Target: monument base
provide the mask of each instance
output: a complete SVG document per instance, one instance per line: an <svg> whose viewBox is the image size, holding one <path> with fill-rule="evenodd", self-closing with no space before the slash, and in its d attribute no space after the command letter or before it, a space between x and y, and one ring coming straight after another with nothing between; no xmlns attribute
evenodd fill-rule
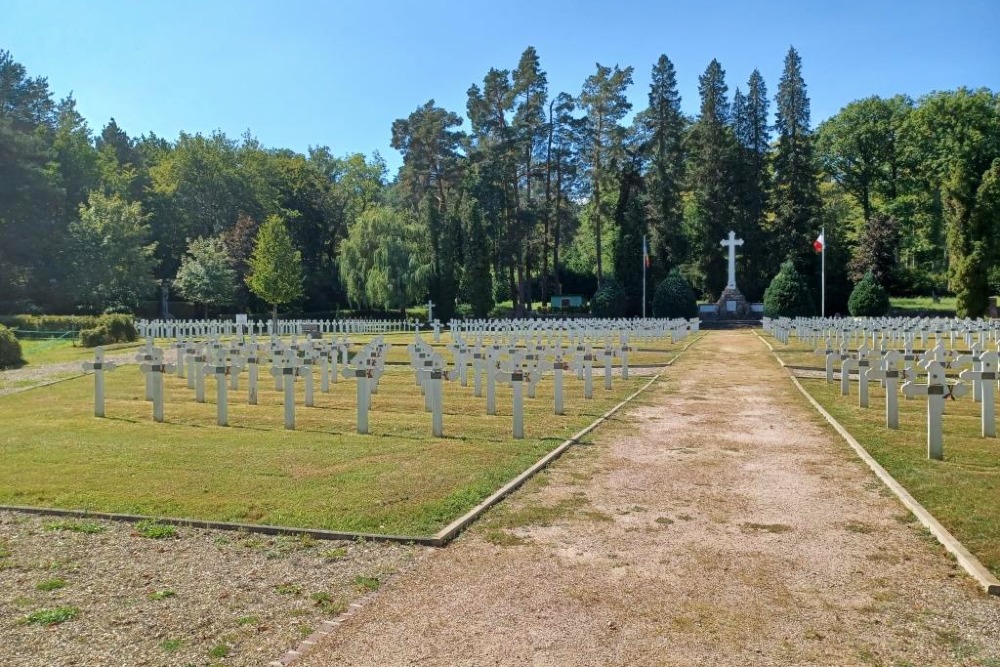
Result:
<svg viewBox="0 0 1000 667"><path fill-rule="evenodd" d="M716 305L718 317L723 318L731 318L742 319L755 316L751 311L750 304L742 293L735 287L727 287L722 293Z"/></svg>

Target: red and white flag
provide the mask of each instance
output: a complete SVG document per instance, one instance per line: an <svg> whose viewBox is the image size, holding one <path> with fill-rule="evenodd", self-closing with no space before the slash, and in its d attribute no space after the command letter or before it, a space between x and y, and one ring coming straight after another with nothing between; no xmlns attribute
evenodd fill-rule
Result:
<svg viewBox="0 0 1000 667"><path fill-rule="evenodd" d="M818 252L822 252L825 246L824 233L821 233L815 241L813 245L815 250Z"/></svg>

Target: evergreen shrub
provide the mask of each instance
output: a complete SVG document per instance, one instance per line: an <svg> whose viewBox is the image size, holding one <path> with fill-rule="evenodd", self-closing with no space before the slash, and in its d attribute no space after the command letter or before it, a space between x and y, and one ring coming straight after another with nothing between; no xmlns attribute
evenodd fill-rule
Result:
<svg viewBox="0 0 1000 667"><path fill-rule="evenodd" d="M854 288L849 298L848 305L848 310L851 315L857 317L878 317L886 315L889 311L890 303L888 293L875 279L871 272L867 272L863 278Z"/></svg>
<svg viewBox="0 0 1000 667"><path fill-rule="evenodd" d="M652 306L653 316L659 318L695 318L698 314L697 300L693 288L676 267L656 286Z"/></svg>
<svg viewBox="0 0 1000 667"><path fill-rule="evenodd" d="M768 317L804 317L815 316L817 312L811 293L802 276L795 268L791 261L786 261L765 291L764 296L764 315Z"/></svg>

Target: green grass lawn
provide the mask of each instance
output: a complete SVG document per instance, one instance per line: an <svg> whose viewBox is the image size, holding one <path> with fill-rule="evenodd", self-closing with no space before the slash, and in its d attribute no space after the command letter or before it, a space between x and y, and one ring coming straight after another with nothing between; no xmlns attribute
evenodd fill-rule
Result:
<svg viewBox="0 0 1000 667"><path fill-rule="evenodd" d="M473 398L471 388L452 383L444 385L444 438L430 438L430 419L411 372L392 368L383 379L370 416L371 436L356 435L355 384L343 379L324 395L316 382L316 408L303 408L303 386L298 382L297 431L284 431L281 399L269 374L261 374L259 406L246 406L246 375L241 376L241 390L230 392L230 427L215 426L215 380L206 381L207 404L197 404L184 379L166 376L166 423L156 425L151 418L151 404L143 400L143 379L136 366L127 366L107 375L107 419L92 417L93 383L91 376L0 398L0 504L40 506L379 533L419 535L432 534L476 504L522 470L646 382L649 378L616 379L613 390L607 392L595 372L595 400L584 401L581 381L565 376L566 415L554 416L551 379L540 383L536 400L526 400L526 440L512 440L510 388L498 386L498 416L485 416L485 398ZM660 351L658 361L667 361L674 354Z"/></svg>
<svg viewBox="0 0 1000 667"><path fill-rule="evenodd" d="M902 316L914 313L940 314L942 316L954 316L956 309L956 296L942 296L936 304L931 297L892 297L890 301L892 310Z"/></svg>
<svg viewBox="0 0 1000 667"><path fill-rule="evenodd" d="M858 406L858 384L852 380L849 396L840 396L839 381L829 385L824 380L800 379L808 392L856 438L875 459L996 575L1000 576L1000 440L980 438L980 406L968 395L955 401L947 401L944 422L944 461L928 460L926 450L926 400L899 400L899 430L886 429L884 419L885 393L877 382L869 383L870 406L867 410ZM788 350L767 336L782 360L789 364L808 359L806 348L793 337ZM821 356L812 354L813 365L822 366Z"/></svg>
<svg viewBox="0 0 1000 667"><path fill-rule="evenodd" d="M94 355L94 348L81 347L75 340L42 340L20 340L22 355L27 365L32 366L77 361L83 361L93 359ZM108 345L104 348L107 353L115 353L141 348L141 342Z"/></svg>

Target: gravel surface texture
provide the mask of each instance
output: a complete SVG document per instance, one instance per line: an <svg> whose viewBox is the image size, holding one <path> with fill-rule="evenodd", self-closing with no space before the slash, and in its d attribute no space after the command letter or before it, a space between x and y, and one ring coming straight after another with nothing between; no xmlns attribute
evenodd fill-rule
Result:
<svg viewBox="0 0 1000 667"><path fill-rule="evenodd" d="M359 599L420 559L426 548L369 542L326 542L293 536L275 537L247 533L178 528L175 536L156 539L143 536L130 524L0 512L0 664L4 667L123 666L239 666L266 665L345 610L350 602ZM43 613L61 610L73 619L46 625ZM85 527L98 532L78 532Z"/></svg>
<svg viewBox="0 0 1000 667"><path fill-rule="evenodd" d="M747 331L721 331L694 346L639 403L596 434L596 443L577 447L495 509L448 549L435 552L401 575L295 665L449 666L742 665L863 665L893 667L949 665L1000 666L1000 600L983 595L800 396L763 344Z"/></svg>
<svg viewBox="0 0 1000 667"><path fill-rule="evenodd" d="M82 368L83 360L40 365L28 365L21 368L0 371L0 396L25 390L56 381L85 374ZM126 353L115 354L111 353L107 354L105 359L120 365L135 363L134 358L138 350L132 350Z"/></svg>

